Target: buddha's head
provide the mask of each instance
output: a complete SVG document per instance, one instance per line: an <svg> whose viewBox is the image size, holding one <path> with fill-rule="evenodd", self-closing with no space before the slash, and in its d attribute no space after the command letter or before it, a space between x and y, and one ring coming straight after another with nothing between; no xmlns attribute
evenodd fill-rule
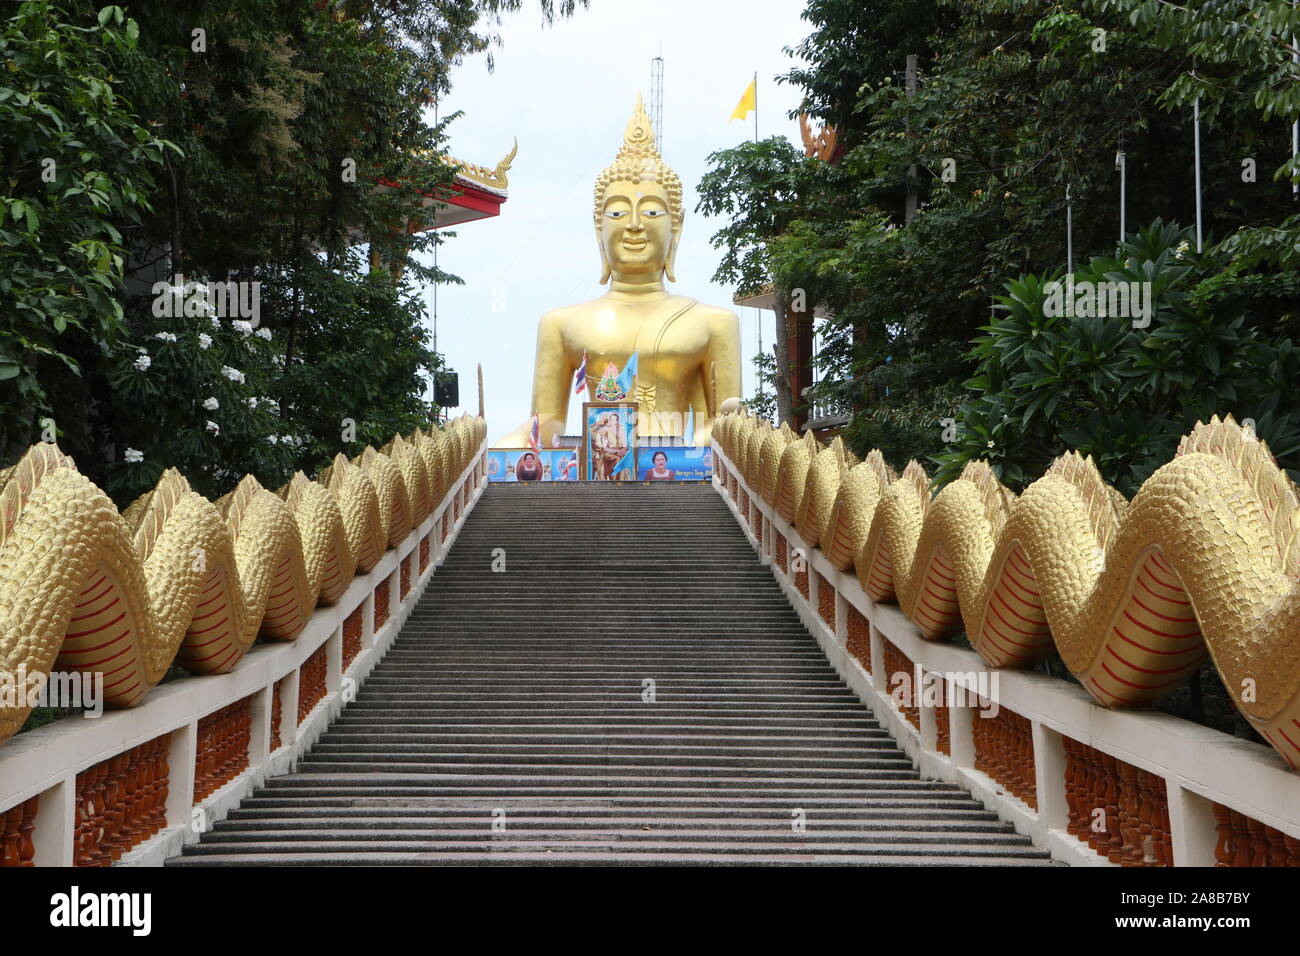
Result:
<svg viewBox="0 0 1300 956"><path fill-rule="evenodd" d="M594 221L602 259L602 285L614 277L633 283L657 282L664 273L670 281L675 281L674 262L683 220L681 180L664 162L655 146L652 126L639 95L636 107L626 129L623 143L613 163L597 177L594 193Z"/></svg>

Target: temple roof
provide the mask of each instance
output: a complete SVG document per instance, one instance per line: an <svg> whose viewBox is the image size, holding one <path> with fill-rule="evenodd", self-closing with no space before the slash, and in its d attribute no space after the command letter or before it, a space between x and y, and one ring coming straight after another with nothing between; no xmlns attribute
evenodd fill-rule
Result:
<svg viewBox="0 0 1300 956"><path fill-rule="evenodd" d="M518 151L517 140L509 153L491 168L464 161L448 155L441 158L456 167L452 186L435 194L423 193L425 208L440 205L434 214L433 222L416 231L430 228L438 229L499 215L501 207L508 197L508 171ZM407 188L403 182L380 180L377 189Z"/></svg>

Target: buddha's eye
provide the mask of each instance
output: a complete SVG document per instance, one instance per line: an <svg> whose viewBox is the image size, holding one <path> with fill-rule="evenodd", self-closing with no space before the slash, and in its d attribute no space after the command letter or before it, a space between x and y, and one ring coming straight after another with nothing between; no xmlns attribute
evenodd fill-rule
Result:
<svg viewBox="0 0 1300 956"><path fill-rule="evenodd" d="M606 212L606 217L613 219L617 219L625 217L628 213L626 210L610 210Z"/></svg>
<svg viewBox="0 0 1300 956"><path fill-rule="evenodd" d="M665 215L665 211L658 209L648 209L643 212L644 216L655 218Z"/></svg>

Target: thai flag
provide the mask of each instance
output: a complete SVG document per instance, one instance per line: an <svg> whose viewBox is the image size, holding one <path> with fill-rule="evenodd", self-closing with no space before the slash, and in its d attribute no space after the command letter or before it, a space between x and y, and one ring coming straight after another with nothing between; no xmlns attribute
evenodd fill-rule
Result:
<svg viewBox="0 0 1300 956"><path fill-rule="evenodd" d="M534 415L532 421L529 439L529 443L532 450L536 453L540 455L541 451L540 432L540 424L538 415Z"/></svg>
<svg viewBox="0 0 1300 956"><path fill-rule="evenodd" d="M587 352L584 350L582 361L575 374L574 394L581 394L585 391L587 382L587 363L588 359Z"/></svg>

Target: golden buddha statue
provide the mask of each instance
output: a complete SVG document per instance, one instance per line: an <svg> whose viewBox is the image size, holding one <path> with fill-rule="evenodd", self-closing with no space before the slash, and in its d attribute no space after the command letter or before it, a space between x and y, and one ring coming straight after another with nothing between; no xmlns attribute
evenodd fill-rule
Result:
<svg viewBox="0 0 1300 956"><path fill-rule="evenodd" d="M674 266L683 223L682 183L656 150L651 122L639 97L614 162L597 177L594 194L594 221L603 268L601 284L610 283L610 290L596 299L546 312L539 321L531 414L538 416L542 443L549 447L564 429L577 369L586 353L588 370L602 370L611 362L621 369L636 352L639 372L634 387L639 437L683 436L689 412L693 409L695 445L708 445L715 417L738 405L741 386L739 319L735 312L667 292L663 280L675 281ZM496 443L499 448L527 446L532 418ZM589 374L586 395L590 398L597 376Z"/></svg>

